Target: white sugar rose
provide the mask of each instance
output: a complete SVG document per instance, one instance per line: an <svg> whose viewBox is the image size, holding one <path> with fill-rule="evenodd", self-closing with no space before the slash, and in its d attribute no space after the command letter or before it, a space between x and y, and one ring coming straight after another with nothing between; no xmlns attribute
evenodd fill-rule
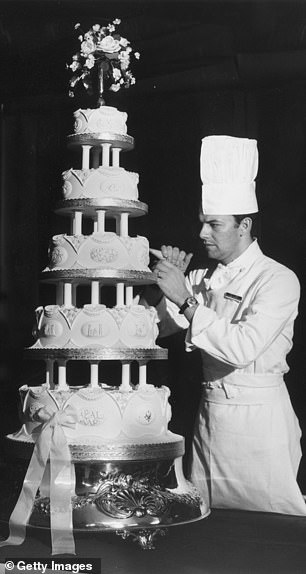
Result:
<svg viewBox="0 0 306 574"><path fill-rule="evenodd" d="M98 48L103 51L107 53L114 53L120 51L121 47L119 41L114 39L111 35L104 37L98 44Z"/></svg>
<svg viewBox="0 0 306 574"><path fill-rule="evenodd" d="M124 47L127 47L129 45L129 41L125 38L121 37L120 41L120 45Z"/></svg>
<svg viewBox="0 0 306 574"><path fill-rule="evenodd" d="M81 44L81 52L86 55L91 53L95 51L96 47L93 41L91 40L86 40L88 41L83 41Z"/></svg>
<svg viewBox="0 0 306 574"><path fill-rule="evenodd" d="M69 66L74 73L80 66L80 65L77 61L73 61L71 65Z"/></svg>
<svg viewBox="0 0 306 574"><path fill-rule="evenodd" d="M129 54L125 51L121 51L118 57L120 61L122 70L127 70L129 66L130 62L130 58Z"/></svg>
<svg viewBox="0 0 306 574"><path fill-rule="evenodd" d="M116 81L120 80L122 76L121 72L118 68L114 68L113 71L113 77Z"/></svg>
<svg viewBox="0 0 306 574"><path fill-rule="evenodd" d="M89 54L89 55L85 62L85 66L89 69L93 68L95 64L95 60L93 55L91 54Z"/></svg>
<svg viewBox="0 0 306 574"><path fill-rule="evenodd" d="M120 84L112 84L109 89L114 92L116 92L120 90Z"/></svg>

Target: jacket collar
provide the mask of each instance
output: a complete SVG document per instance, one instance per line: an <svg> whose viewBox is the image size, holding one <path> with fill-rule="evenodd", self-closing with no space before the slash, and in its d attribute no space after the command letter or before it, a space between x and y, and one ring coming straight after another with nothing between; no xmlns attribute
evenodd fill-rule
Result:
<svg viewBox="0 0 306 574"><path fill-rule="evenodd" d="M258 244L257 238L254 238L254 240L242 254L225 266L228 269L235 269L240 268L240 270L245 269L243 270L250 268L254 262L258 257L262 255L262 252ZM223 266L221 263L217 266Z"/></svg>

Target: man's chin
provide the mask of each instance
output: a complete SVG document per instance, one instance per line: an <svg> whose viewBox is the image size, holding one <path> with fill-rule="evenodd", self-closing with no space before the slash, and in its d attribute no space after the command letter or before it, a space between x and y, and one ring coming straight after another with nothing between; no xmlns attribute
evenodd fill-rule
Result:
<svg viewBox="0 0 306 574"><path fill-rule="evenodd" d="M207 256L210 259L216 259L217 257L217 251L215 247L213 246L204 246Z"/></svg>

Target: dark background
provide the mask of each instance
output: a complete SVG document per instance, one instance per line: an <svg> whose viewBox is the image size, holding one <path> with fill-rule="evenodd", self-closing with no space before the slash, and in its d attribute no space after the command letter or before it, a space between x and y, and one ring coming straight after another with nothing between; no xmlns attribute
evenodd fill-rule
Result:
<svg viewBox="0 0 306 574"><path fill-rule="evenodd" d="M70 167L80 168L80 157L66 148L66 135L72 132L72 113L79 107L95 107L96 100L80 90L74 100L68 97L69 74L65 67L80 46L73 26L79 21L85 31L96 23L104 24L118 17L123 21L120 30L142 56L132 69L137 80L136 86L115 94L106 94L106 102L128 112L128 133L135 138L135 150L122 156L121 165L140 174L140 199L149 205L149 216L132 221L131 234L146 235L154 248L168 242L194 253L193 266L205 265L205 257L199 241L198 211L201 194L199 158L202 137L212 133L257 138L260 158L257 191L261 213L258 236L264 252L296 271L301 282L302 292L299 317L296 322L294 347L288 358L291 370L286 379L294 407L306 437L305 343L306 285L305 263L306 111L306 2L284 1L223 1L179 2L131 1L94 2L90 0L34 1L0 1L1 191L1 319L0 424L2 433L15 431L19 426L17 411L18 389L21 384L41 384L44 380L44 364L23 360L23 348L34 343L31 335L35 306L54 303L54 290L39 283L40 271L47 265L47 251L51 234L68 232L68 222L53 211L61 195L61 172ZM199 392L199 358L197 353L185 354L182 335L162 343L169 345L169 362L150 363L150 382L171 386L173 417L171 429L186 435L188 448ZM69 383L88 382L87 364L72 365ZM101 367L101 378L110 383L111 364ZM299 481L306 489L306 463L301 466Z"/></svg>

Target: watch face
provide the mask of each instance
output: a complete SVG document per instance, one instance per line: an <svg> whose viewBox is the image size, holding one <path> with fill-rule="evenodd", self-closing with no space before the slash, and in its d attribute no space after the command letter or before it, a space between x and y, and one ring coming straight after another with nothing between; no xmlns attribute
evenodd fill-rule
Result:
<svg viewBox="0 0 306 574"><path fill-rule="evenodd" d="M198 302L195 297L189 297L186 301L186 302L188 306L189 307L190 307L194 306L198 304Z"/></svg>

